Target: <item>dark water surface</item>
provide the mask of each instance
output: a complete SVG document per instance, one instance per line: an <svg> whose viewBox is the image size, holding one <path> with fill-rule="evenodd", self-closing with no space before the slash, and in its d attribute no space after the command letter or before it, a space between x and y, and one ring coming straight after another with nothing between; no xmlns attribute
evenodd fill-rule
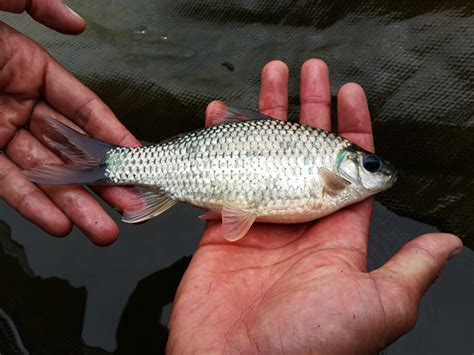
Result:
<svg viewBox="0 0 474 355"><path fill-rule="evenodd" d="M445 1L440 5L425 1L331 1L158 1L105 0L95 3L67 2L88 20L88 30L78 37L62 36L37 24L26 16L0 14L0 19L32 37L107 102L130 130L141 139L155 141L202 126L204 109L209 101L219 97L240 106L256 107L260 69L271 59L282 59L290 65L290 113L297 118L299 69L304 60L315 56L325 59L330 67L333 99L343 82L353 81L361 83L367 91L378 151L400 168L400 179L394 188L378 197L369 249L369 267L375 268L384 262L409 240L420 234L438 229L460 234L469 247L474 247L474 151L474 105L473 74L474 42L473 3L466 1ZM17 336L32 354L57 354L158 353L163 351L167 334L166 327L175 290L198 242L204 225L196 218L200 211L184 206L177 206L159 218L140 226L121 225L121 238L109 248L94 247L77 229L66 239L52 239L0 202L0 310L0 341ZM466 247L462 254L450 262L444 272L424 297L415 329L384 351L389 354L471 354L474 350L474 276L474 253Z"/></svg>

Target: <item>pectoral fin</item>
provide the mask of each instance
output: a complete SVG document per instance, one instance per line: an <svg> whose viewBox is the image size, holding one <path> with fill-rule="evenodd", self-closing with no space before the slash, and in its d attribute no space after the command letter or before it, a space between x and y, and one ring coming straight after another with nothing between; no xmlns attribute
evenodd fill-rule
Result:
<svg viewBox="0 0 474 355"><path fill-rule="evenodd" d="M130 223L138 223L152 218L161 214L175 205L178 201L171 199L162 192L156 190L138 187L133 188L139 197L139 201L125 210L122 219L123 222Z"/></svg>
<svg viewBox="0 0 474 355"><path fill-rule="evenodd" d="M224 204L222 211L222 232L225 239L232 242L241 239L248 232L255 220L256 216L240 209L230 206Z"/></svg>
<svg viewBox="0 0 474 355"><path fill-rule="evenodd" d="M325 186L325 190L331 193L335 193L342 190L351 184L351 182L330 171L329 170L324 168L320 168L318 172L324 182Z"/></svg>

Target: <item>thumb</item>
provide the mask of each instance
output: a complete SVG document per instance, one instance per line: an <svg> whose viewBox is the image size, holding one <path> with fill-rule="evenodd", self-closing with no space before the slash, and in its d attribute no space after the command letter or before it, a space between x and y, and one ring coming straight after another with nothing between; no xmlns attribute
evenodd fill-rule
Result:
<svg viewBox="0 0 474 355"><path fill-rule="evenodd" d="M391 342L413 327L416 321L419 304L422 296L430 285L434 282L445 266L449 258L460 253L463 247L461 240L452 234L431 233L419 237L409 242L383 266L371 273L379 291L381 304L385 315L386 335L385 343Z"/></svg>
<svg viewBox="0 0 474 355"><path fill-rule="evenodd" d="M85 30L85 20L72 10L60 0L7 0L5 1L0 1L0 10L11 12L19 13L26 11L37 21L53 29L66 34L78 34Z"/></svg>

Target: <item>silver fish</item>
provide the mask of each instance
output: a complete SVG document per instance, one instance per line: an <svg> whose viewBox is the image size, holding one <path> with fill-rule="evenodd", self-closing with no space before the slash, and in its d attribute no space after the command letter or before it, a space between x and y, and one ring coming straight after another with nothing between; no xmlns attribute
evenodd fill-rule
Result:
<svg viewBox="0 0 474 355"><path fill-rule="evenodd" d="M397 176L396 168L378 155L368 152L347 140L330 132L292 122L275 120L252 110L241 109L228 106L222 113L221 124L182 135L158 144L138 148L116 147L80 134L53 119L42 118L43 135L48 138L51 147L65 157L69 164L43 166L24 173L35 183L64 184L68 183L134 185L143 202L124 212L123 222L137 223L159 215L180 201L209 210L203 218L223 218L222 233L227 240L234 241L243 237L254 222L289 223L300 223L320 218L392 186Z"/></svg>

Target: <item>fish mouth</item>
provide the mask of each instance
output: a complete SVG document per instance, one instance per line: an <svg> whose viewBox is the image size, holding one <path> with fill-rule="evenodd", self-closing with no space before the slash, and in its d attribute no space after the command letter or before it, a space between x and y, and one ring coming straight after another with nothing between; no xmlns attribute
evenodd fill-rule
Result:
<svg viewBox="0 0 474 355"><path fill-rule="evenodd" d="M391 186L397 182L398 178L398 170L393 164L386 160L382 158L381 157L382 165L382 173L388 177L390 177L388 180L390 186Z"/></svg>
<svg viewBox="0 0 474 355"><path fill-rule="evenodd" d="M389 182L390 186L392 186L397 182L399 175L398 169L392 164L389 162L385 161L384 163L385 165L385 169L390 177Z"/></svg>
<svg viewBox="0 0 474 355"><path fill-rule="evenodd" d="M390 182L393 186L398 180L399 175L398 170L395 170L392 175L390 181Z"/></svg>

